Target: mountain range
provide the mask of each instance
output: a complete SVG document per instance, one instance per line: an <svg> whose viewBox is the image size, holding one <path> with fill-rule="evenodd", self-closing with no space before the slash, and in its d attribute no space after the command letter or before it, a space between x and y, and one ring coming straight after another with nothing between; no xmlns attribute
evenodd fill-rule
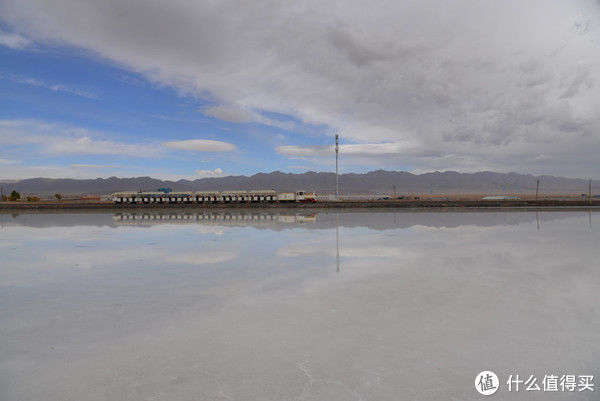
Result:
<svg viewBox="0 0 600 401"><path fill-rule="evenodd" d="M392 193L395 189L397 194L410 193L452 194L459 193L535 193L537 180L540 180L540 193L553 194L579 194L588 192L588 180L548 176L538 176L513 173L482 172L472 173L460 173L451 171L414 174L408 172L376 170L366 173L349 173L339 175L339 189L341 194L357 194ZM231 176L172 181L156 179L148 177L125 178L67 179L34 178L15 181L0 181L4 194L14 190L28 194L48 195L59 193L64 195L87 194L101 195L119 191L154 191L160 188L171 188L176 191L273 189L277 191L287 191L304 190L325 194L335 193L335 174L326 172L286 173L277 171L269 173L260 173L250 176ZM592 181L593 188L599 188L600 181Z"/></svg>

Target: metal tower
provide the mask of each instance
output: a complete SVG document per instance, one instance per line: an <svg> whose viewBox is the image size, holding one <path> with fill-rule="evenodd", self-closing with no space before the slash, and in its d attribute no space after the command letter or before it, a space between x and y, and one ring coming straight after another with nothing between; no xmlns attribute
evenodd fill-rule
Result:
<svg viewBox="0 0 600 401"><path fill-rule="evenodd" d="M335 142L336 162L336 200L338 200L339 194L339 188L338 169L338 163L339 143L339 136L337 133L335 136Z"/></svg>

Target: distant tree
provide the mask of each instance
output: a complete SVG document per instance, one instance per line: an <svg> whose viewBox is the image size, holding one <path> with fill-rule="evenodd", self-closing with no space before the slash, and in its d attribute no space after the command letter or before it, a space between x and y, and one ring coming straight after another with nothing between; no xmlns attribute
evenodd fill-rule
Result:
<svg viewBox="0 0 600 401"><path fill-rule="evenodd" d="M27 196L26 199L28 202L39 202L40 200L41 199L37 196Z"/></svg>
<svg viewBox="0 0 600 401"><path fill-rule="evenodd" d="M16 190L13 190L8 198L9 201L16 201L20 200L21 196Z"/></svg>
<svg viewBox="0 0 600 401"><path fill-rule="evenodd" d="M2 194L0 197L0 200L4 202L8 200L8 197L6 195Z"/></svg>
<svg viewBox="0 0 600 401"><path fill-rule="evenodd" d="M61 201L63 197L60 193L57 193L54 195L57 200L60 201Z"/></svg>

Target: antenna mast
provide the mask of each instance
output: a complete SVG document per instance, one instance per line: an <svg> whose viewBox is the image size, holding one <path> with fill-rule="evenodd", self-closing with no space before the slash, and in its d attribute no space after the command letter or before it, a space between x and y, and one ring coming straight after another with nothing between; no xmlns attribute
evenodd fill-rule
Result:
<svg viewBox="0 0 600 401"><path fill-rule="evenodd" d="M336 200L338 200L339 194L339 187L338 168L338 163L339 143L339 136L337 133L335 136L335 142L336 162Z"/></svg>

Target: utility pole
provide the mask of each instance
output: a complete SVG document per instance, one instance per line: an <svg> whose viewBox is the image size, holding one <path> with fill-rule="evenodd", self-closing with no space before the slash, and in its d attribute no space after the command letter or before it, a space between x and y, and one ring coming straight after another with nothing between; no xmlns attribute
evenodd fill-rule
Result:
<svg viewBox="0 0 600 401"><path fill-rule="evenodd" d="M591 207L592 204L592 194L591 187L592 181L590 178L589 183L589 203Z"/></svg>
<svg viewBox="0 0 600 401"><path fill-rule="evenodd" d="M535 199L536 201L538 200L539 188L539 178L537 181L536 191L536 195Z"/></svg>
<svg viewBox="0 0 600 401"><path fill-rule="evenodd" d="M393 185L393 197L396 198L396 185Z"/></svg>
<svg viewBox="0 0 600 401"><path fill-rule="evenodd" d="M336 162L336 200L338 200L339 194L339 187L338 168L338 163L339 143L339 136L337 133L335 136L335 142Z"/></svg>

